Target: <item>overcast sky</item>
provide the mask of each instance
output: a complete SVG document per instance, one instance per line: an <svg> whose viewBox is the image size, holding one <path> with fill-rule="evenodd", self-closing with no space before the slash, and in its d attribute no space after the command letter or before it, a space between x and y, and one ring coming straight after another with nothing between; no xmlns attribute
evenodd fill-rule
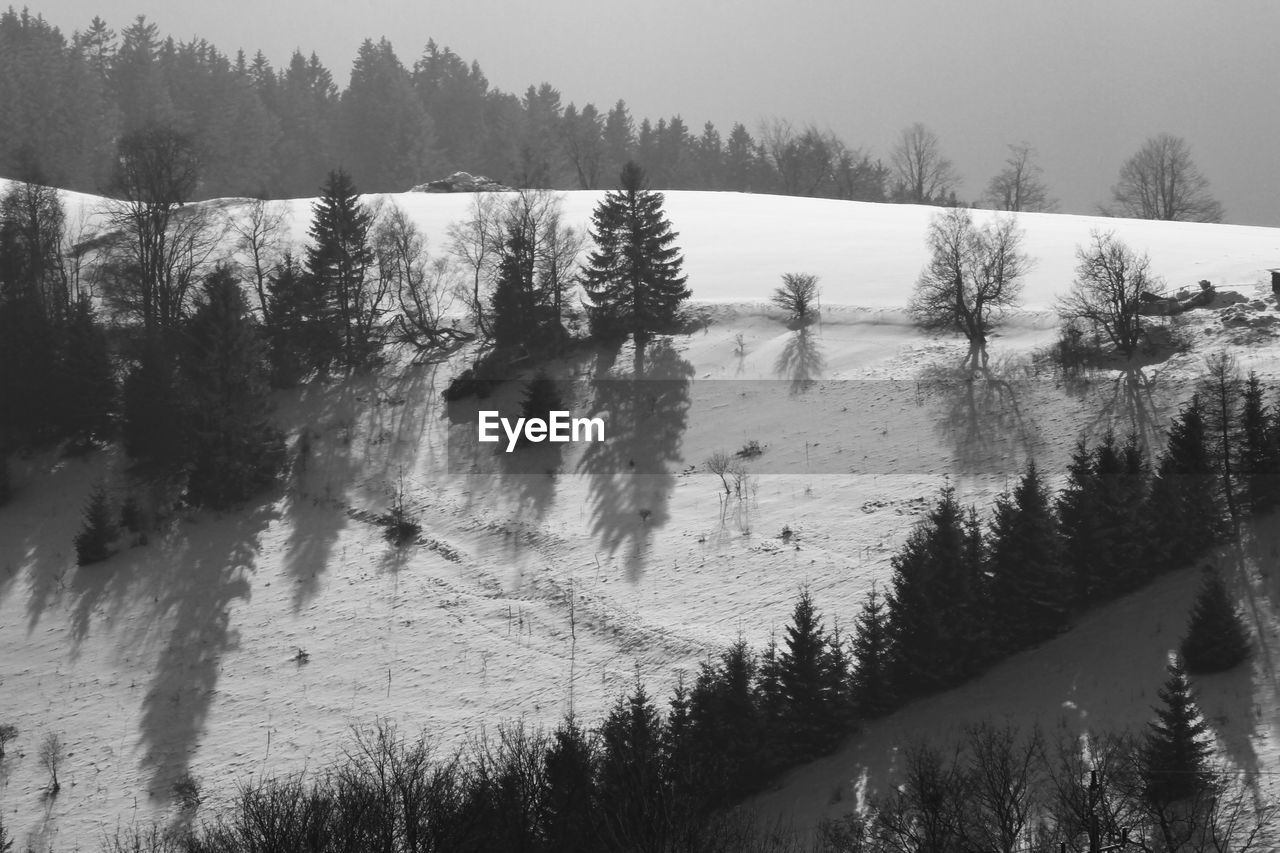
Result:
<svg viewBox="0 0 1280 853"><path fill-rule="evenodd" d="M902 127L919 120L934 130L964 179L959 196L976 199L1004 159L1008 143L1026 141L1036 148L1046 181L1066 212L1090 212L1107 199L1121 162L1155 132L1183 135L1232 223L1280 225L1280 4L1271 0L1069 0L791 0L641 0L524 0L409 0L322 2L295 0L31 0L29 8L70 34L99 14L118 32L140 13L176 38L204 37L228 53L261 50L280 68L295 48L317 53L344 87L360 40L386 36L409 67L429 38L480 64L492 86L520 94L531 83L549 82L560 90L564 104L593 102L603 110L622 98L635 118L680 115L695 134L711 119L725 136L732 122L741 121L754 131L761 119L774 116L831 129L851 144L884 158Z"/></svg>

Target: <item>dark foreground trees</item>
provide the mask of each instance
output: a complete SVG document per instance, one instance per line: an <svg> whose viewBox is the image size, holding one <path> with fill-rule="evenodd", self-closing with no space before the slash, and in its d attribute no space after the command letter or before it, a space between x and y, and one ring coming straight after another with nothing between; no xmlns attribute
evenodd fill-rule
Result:
<svg viewBox="0 0 1280 853"><path fill-rule="evenodd" d="M637 369L642 365L644 345L653 335L675 330L681 305L690 294L682 270L683 259L675 242L676 236L663 208L664 196L647 188L643 169L631 161L622 169L619 189L608 193L593 213L591 235L597 246L589 255L583 274L583 285L589 299L593 334L599 339L618 339L630 335L635 343Z"/></svg>

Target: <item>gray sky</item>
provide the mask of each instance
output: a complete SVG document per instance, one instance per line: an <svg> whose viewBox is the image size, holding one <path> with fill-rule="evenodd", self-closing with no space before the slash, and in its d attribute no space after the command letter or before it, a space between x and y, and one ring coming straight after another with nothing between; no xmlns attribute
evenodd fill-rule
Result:
<svg viewBox="0 0 1280 853"><path fill-rule="evenodd" d="M1122 161L1155 132L1183 135L1232 223L1280 225L1280 4L1269 0L1068 0L792 0L644 0L638 3L615 0L400 0L321 3L287 0L30 0L30 8L70 34L97 14L119 31L141 12L175 38L204 37L226 52L261 50L280 68L296 46L317 53L344 87L360 40L388 36L404 64L411 66L429 37L480 64L492 86L520 94L529 83L549 82L560 90L564 104L592 102L604 110L622 97L635 118L680 115L695 134L711 119L725 136L733 120L754 130L762 118L775 116L832 129L849 143L884 158L902 127L919 120L934 130L964 179L959 195L975 199L1004 160L1007 144L1026 140L1037 149L1046 181L1066 212L1089 212L1106 199Z"/></svg>

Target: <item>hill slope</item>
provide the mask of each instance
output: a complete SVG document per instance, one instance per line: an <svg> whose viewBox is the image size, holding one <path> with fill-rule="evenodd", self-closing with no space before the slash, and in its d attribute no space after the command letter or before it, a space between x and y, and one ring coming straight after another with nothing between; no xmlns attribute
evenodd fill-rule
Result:
<svg viewBox="0 0 1280 853"><path fill-rule="evenodd" d="M172 783L188 772L204 778L210 805L227 800L237 778L314 768L339 752L350 725L389 715L408 728L425 727L446 747L506 717L550 724L571 706L591 719L639 674L662 696L676 677L740 634L759 647L785 619L798 586L808 583L824 613L848 624L869 584L888 577L888 559L949 472L966 500L985 505L1029 457L1058 470L1082 428L1098 431L1138 410L1154 433L1204 353L1233 340L1243 366L1276 378L1278 349L1267 329L1231 331L1212 310L1190 318L1195 350L1147 369L1137 386L1108 375L1074 395L1027 367L1026 354L1053 338L1051 307L1073 278L1075 248L1095 228L1113 228L1176 287L1205 279L1252 297L1268 296L1264 270L1280 264L1280 230L1027 214L1025 247L1036 260L1020 311L991 346L1005 384L979 400L951 380L963 349L957 340L924 336L905 324L901 310L925 259L923 236L933 208L673 191L667 205L707 327L674 340L668 366L692 379L652 402L653 432L515 461L476 445L473 426L449 419L438 394L456 365L398 365L373 375L315 383L280 397L278 414L294 456L286 485L235 514L190 513L99 567L75 569L72 542L88 490L102 477L121 484L126 461L113 449L86 458L14 460L18 499L0 511L0 719L20 729L0 772L0 805L20 844L89 847L118 824L170 815ZM821 766L801 771L771 803L811 821L824 812L831 788L865 771L888 785L893 742L931 727L959 701L981 714L1042 715L1070 700L1100 652L1092 640L1120 627L1144 643L1131 660L1143 669L1179 631L1185 583L1173 578L1149 596L1097 616L1091 628L1000 668L969 688L897 714ZM1276 768L1275 689L1261 668L1254 682L1232 683L1241 700L1233 750ZM762 303L783 272L813 272L822 278L823 322L805 337L789 331ZM425 230L435 253L447 245L447 225L467 216L468 196L408 194L370 199L402 203ZM1159 677L1158 665L1089 688L1121 719L1143 718ZM700 464L716 449L734 451L752 439L764 445L742 500L730 499ZM425 534L417 546L394 550L372 523L402 478ZM69 747L58 798L45 801L36 747L45 731L60 732ZM1265 639L1273 637L1273 576L1244 573ZM568 193L567 221L585 226L599 193ZM586 361L573 365L577 406L596 404ZM289 201L294 241L305 239L310 200ZM496 408L511 410L519 388L498 395ZM91 219L97 200L68 195ZM1030 697L1027 667L1047 674ZM213 202L230 216L242 215L243 204ZM1159 622L1149 632L1126 605Z"/></svg>

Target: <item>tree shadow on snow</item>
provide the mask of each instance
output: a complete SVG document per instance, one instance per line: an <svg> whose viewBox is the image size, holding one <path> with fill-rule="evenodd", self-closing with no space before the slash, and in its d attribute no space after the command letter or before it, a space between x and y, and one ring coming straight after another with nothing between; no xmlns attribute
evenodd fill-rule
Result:
<svg viewBox="0 0 1280 853"><path fill-rule="evenodd" d="M647 346L642 373L594 380L587 417L604 417L606 441L584 444L576 471L589 475L588 492L592 533L610 557L621 555L629 580L637 580L643 570L651 530L663 526L668 520L668 503L675 484L675 471L681 460L680 447L687 424L693 368L667 340L657 340Z"/></svg>
<svg viewBox="0 0 1280 853"><path fill-rule="evenodd" d="M1067 390L1087 405L1083 431L1085 438L1096 439L1108 433L1123 437L1136 436L1149 458L1163 449L1170 403L1176 401L1176 389L1166 386L1162 387L1139 366L1129 365L1110 376L1098 373L1066 383Z"/></svg>
<svg viewBox="0 0 1280 853"><path fill-rule="evenodd" d="M292 444L290 486L284 513L291 528L284 560L285 571L294 580L294 612L304 609L319 590L341 530L349 523L349 497L363 468L371 459L382 458L382 479L392 486L399 473L385 473L413 456L422 427L434 367L419 367L407 370L403 378L387 380L378 373L357 373L327 385L316 381L302 391L292 422L285 424L286 432L297 436Z"/></svg>
<svg viewBox="0 0 1280 853"><path fill-rule="evenodd" d="M28 634L34 631L47 609L61 600L73 575L77 571L74 538L82 527L84 507L96 479L105 478L115 461L110 453L98 453L75 459L60 459L51 455L39 457L23 466L21 478L15 477L22 484L9 505L0 509L0 603L25 575L27 579L26 613ZM117 494L110 497L118 505Z"/></svg>
<svg viewBox="0 0 1280 853"><path fill-rule="evenodd" d="M984 352L978 357L969 354L961 366L929 366L922 373L919 380L920 390L936 403L935 430L953 449L958 473L989 473L1017 470L1026 458L1034 458L1043 445L1038 422L1022 401L1032 392L1033 381L1019 375L1018 367L1010 363L991 365Z"/></svg>
<svg viewBox="0 0 1280 853"><path fill-rule="evenodd" d="M773 370L776 375L789 381L791 396L797 396L805 392L818 380L822 378L826 365L820 341L809 325L805 325L795 330L789 338L774 364Z"/></svg>
<svg viewBox="0 0 1280 853"><path fill-rule="evenodd" d="M143 696L139 743L143 748L143 763L151 769L149 789L154 797L167 797L174 782L187 773L201 736L222 672L224 654L238 645L238 633L231 628L231 612L237 602L249 600L262 531L277 517L268 503L219 517L201 516L189 523L148 561L135 585L139 593L153 596L152 615L131 640L129 648L144 653L159 645L153 676Z"/></svg>

